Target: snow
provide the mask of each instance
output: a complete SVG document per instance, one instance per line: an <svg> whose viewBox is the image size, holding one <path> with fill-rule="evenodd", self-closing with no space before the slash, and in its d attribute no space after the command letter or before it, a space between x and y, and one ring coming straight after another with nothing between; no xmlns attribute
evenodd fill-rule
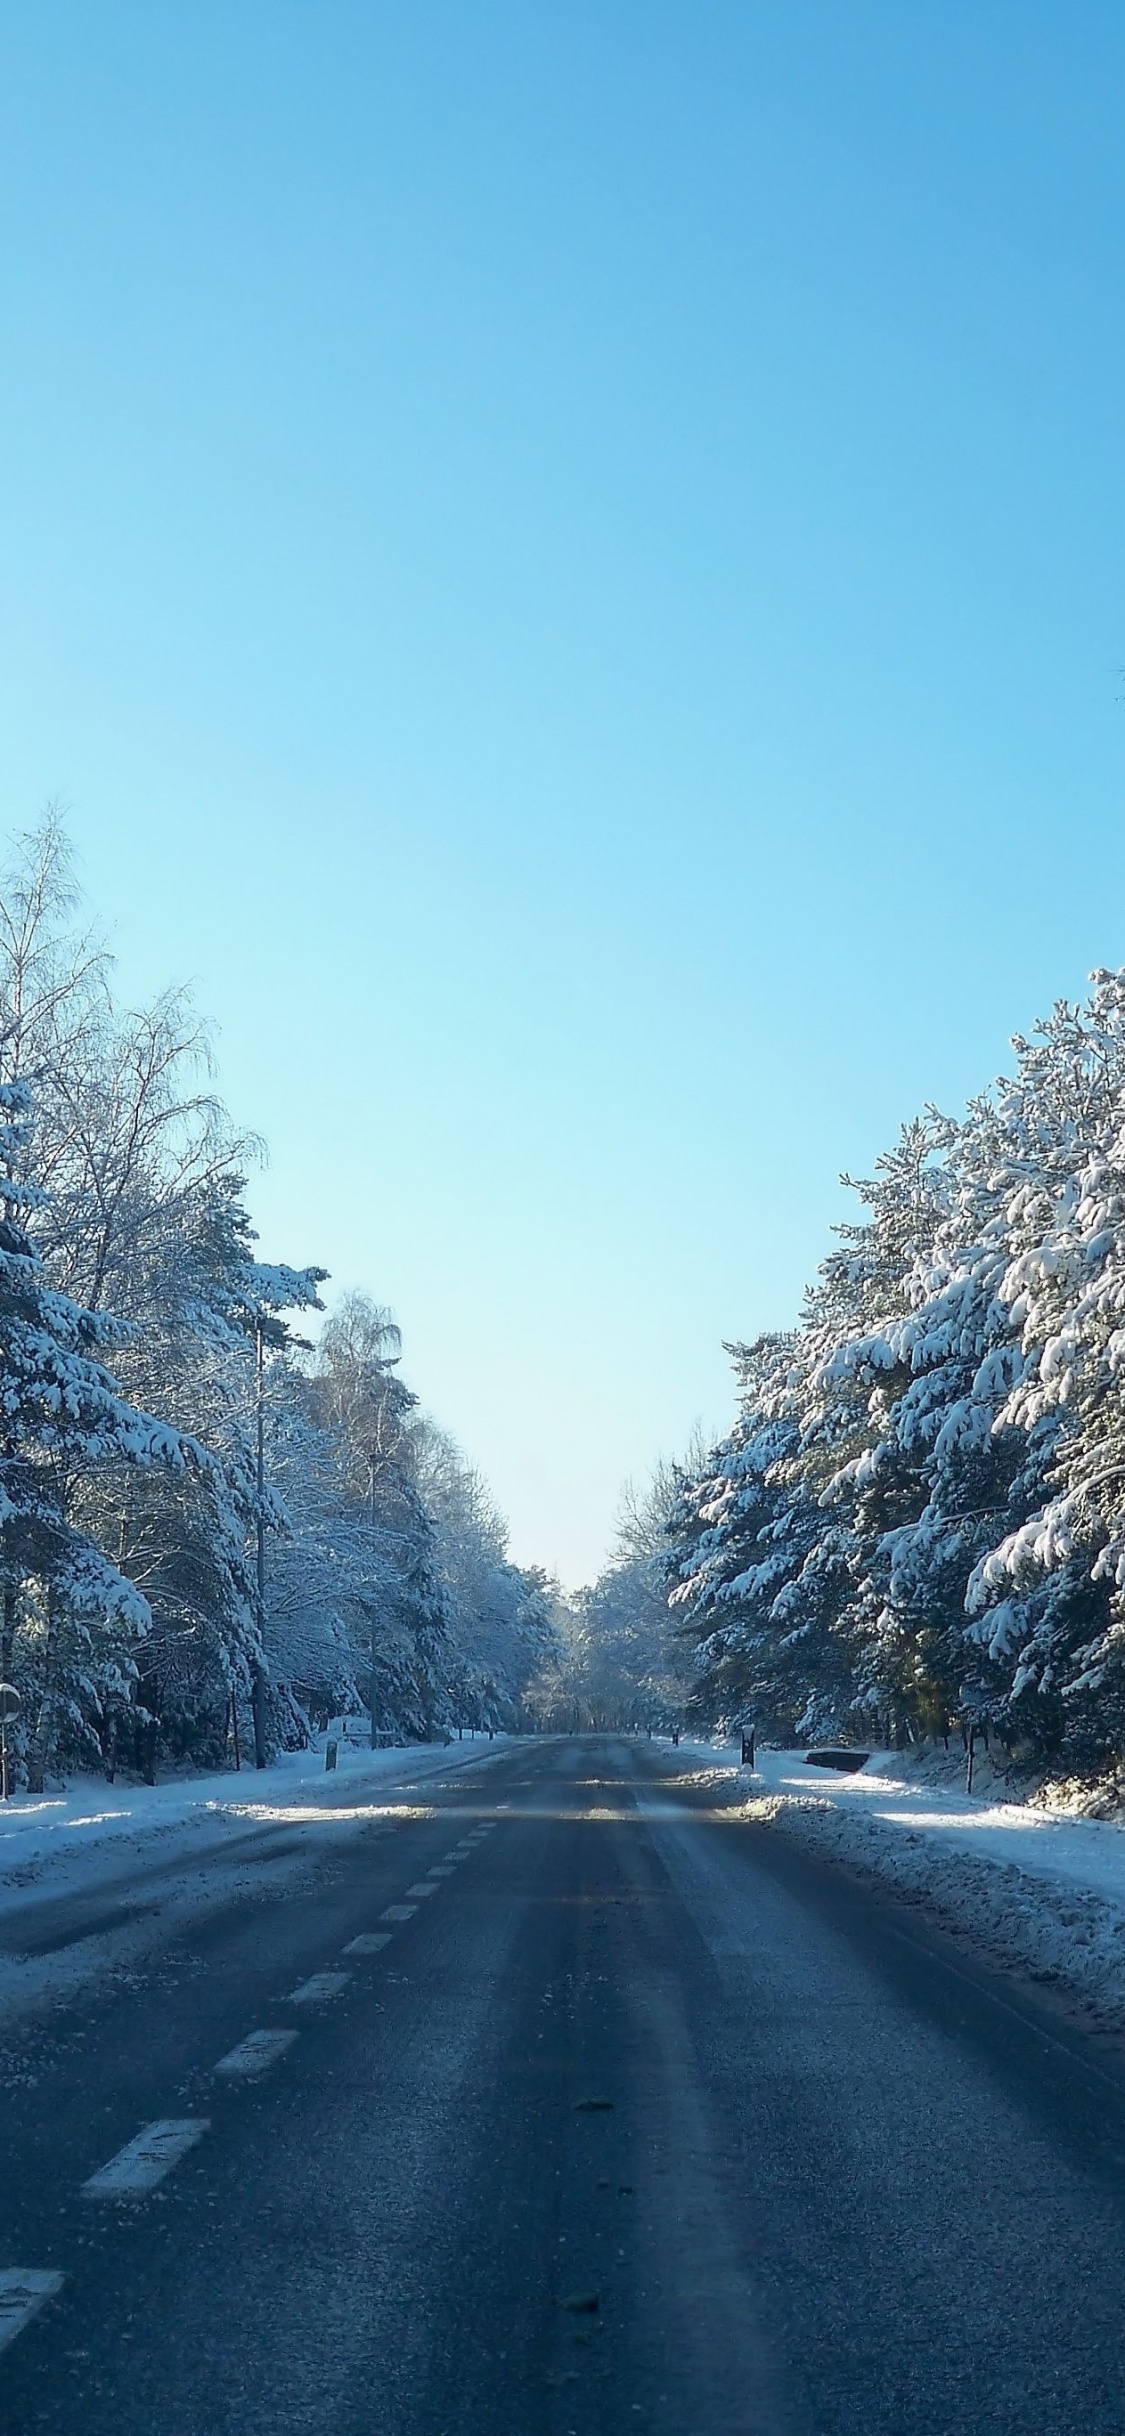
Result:
<svg viewBox="0 0 1125 2436"><path fill-rule="evenodd" d="M1038 1876L1095 1890L1125 1906L1125 1834L1117 1824L1062 1816L1032 1805L973 1797L949 1788L914 1785L894 1772L902 1766L899 1754L876 1753L863 1771L850 1775L807 1765L801 1754L763 1750L756 1772L762 1787L774 1793L807 1800L812 1789L845 1817L878 1822L931 1839L935 1849L945 1852L959 1849L977 1859L988 1858Z"/></svg>
<svg viewBox="0 0 1125 2436"><path fill-rule="evenodd" d="M129 1967L146 1947L174 1930L194 1911L261 1886L261 1859L282 1830L287 1851L271 1869L271 1885L307 1867L323 1849L324 1837L348 1836L425 1807L426 1788L461 1772L480 1777L512 1742L498 1733L494 1740L365 1751L341 1741L336 1771L326 1773L324 1748L281 1756L271 1768L180 1778L155 1787L113 1786L91 1777L60 1794L18 1795L0 1807L0 2016L64 1998L102 1970ZM37 1953L36 1935L49 1905L52 1921L63 1915L63 1933ZM290 1852L289 1830L305 1829ZM129 1911L139 1898L145 1903L145 1917ZM81 1907L92 1898L93 1927Z"/></svg>
<svg viewBox="0 0 1125 2436"><path fill-rule="evenodd" d="M219 1840L231 1830L350 1816L354 1808L340 1798L345 1789L420 1783L427 1775L489 1756L487 1742L365 1750L339 1743L337 1770L326 1773L323 1737L317 1749L281 1756L265 1771L250 1769L177 1778L159 1786L109 1785L97 1778L82 1779L66 1794L16 1795L0 1807L0 1918L17 1869L21 1888L65 1856L82 1858L96 1869L102 1859L142 1852L151 1838L166 1841L178 1831L188 1831L195 1839ZM491 1750L496 1756L507 1738L497 1735Z"/></svg>
<svg viewBox="0 0 1125 2436"><path fill-rule="evenodd" d="M750 1820L781 1829L817 1852L868 1872L1023 1976L1076 1993L1104 2023L1125 2029L1125 1829L1114 1823L1064 1815L1027 1804L967 1795L951 1786L911 1782L898 1753L875 1753L862 1771L849 1775L808 1765L800 1752L759 1749L755 1771L740 1768L736 1749L684 1741L678 1753L699 1786L739 1803Z"/></svg>

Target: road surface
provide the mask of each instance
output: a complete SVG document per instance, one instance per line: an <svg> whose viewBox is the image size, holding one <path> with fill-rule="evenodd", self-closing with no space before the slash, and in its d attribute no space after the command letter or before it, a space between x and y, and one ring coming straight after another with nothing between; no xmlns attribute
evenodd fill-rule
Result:
<svg viewBox="0 0 1125 2436"><path fill-rule="evenodd" d="M858 1880L691 1796L670 1750L620 1740L515 1744L486 1770L452 1773L388 1820L385 1790L371 1824L292 1885L242 1889L133 1967L7 2043L0 2057L5 2130L0 2198L0 2425L25 2436L684 2436L1123 2436L1125 2417L1125 2071L1115 2052Z"/></svg>

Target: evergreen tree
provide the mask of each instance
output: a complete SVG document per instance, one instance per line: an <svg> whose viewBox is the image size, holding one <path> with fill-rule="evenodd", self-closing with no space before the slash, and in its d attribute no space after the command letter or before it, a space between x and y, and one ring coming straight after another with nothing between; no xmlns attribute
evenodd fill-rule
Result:
<svg viewBox="0 0 1125 2436"><path fill-rule="evenodd" d="M207 1471L207 1458L199 1443L127 1402L106 1363L126 1332L121 1323L76 1302L49 1285L30 1228L46 1197L31 1176L32 1092L19 1079L0 1086L0 1408L3 1412L4 1450L0 1463L0 1547L5 1603L3 1663L11 1674L20 1638L33 1695L27 1743L28 1782L37 1790L64 1728L78 1742L91 1731L91 1662L96 1653L102 1677L124 1688L136 1673L135 1651L151 1625L150 1609L135 1584L83 1525L79 1490L111 1468Z"/></svg>

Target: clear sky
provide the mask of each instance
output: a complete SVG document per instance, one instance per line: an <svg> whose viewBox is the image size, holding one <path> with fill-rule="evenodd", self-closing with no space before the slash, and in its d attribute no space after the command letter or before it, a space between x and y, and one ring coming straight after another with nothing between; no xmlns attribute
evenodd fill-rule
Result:
<svg viewBox="0 0 1125 2436"><path fill-rule="evenodd" d="M1125 952L1124 10L1111 0L531 0L24 0L0 8L1 821L22 828L51 796L67 803L91 899L113 925L126 995L188 977L217 1024L225 1094L273 1150L252 1197L268 1256L317 1261L396 1307L412 1382L486 1472L512 1519L515 1553L583 1579L605 1550L621 1480L732 1410L723 1339L787 1320L844 1204L837 1171L861 1172L922 1100L955 1106L1002 1064L1008 1034Z"/></svg>

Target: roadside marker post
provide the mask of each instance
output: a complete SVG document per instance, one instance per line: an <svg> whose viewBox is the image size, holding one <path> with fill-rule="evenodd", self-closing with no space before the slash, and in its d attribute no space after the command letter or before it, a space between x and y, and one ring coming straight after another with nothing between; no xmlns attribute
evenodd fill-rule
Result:
<svg viewBox="0 0 1125 2436"><path fill-rule="evenodd" d="M752 1727L748 1735L744 1730L741 1740L741 1764L751 1769L755 1767L755 1731Z"/></svg>

